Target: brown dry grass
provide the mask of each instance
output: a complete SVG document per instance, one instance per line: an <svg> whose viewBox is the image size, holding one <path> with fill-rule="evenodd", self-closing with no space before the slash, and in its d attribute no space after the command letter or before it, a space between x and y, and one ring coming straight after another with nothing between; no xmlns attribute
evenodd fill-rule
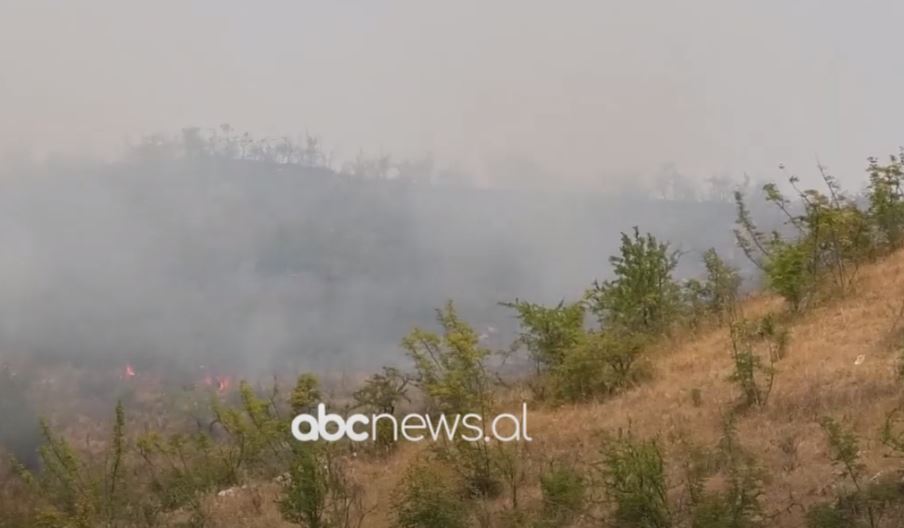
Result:
<svg viewBox="0 0 904 528"><path fill-rule="evenodd" d="M801 526L802 507L827 496L837 475L828 458L824 435L817 421L827 414L854 428L862 438L863 458L871 474L887 469L889 464L878 438L886 413L899 403L902 385L893 373L897 353L890 336L904 327L900 314L904 295L904 253L898 253L876 264L865 266L852 292L814 307L793 321L787 356L780 362L770 402L764 409L746 411L737 424L740 441L759 458L768 476L766 504L769 512L783 512L774 519L775 526ZM728 330L721 326L665 344L654 354L654 379L609 401L551 408L531 409L529 429L535 440L528 449L542 460L562 455L589 463L597 457L601 433L629 427L636 435L659 436L666 451L678 450L677 437L702 445L711 445L719 438L723 414L738 400L738 390L727 380L731 370ZM376 509L365 526L376 527L389 526L388 500L405 468L421 448L407 444L387 460L355 461L354 472L367 491L367 503ZM217 526L282 526L274 507L275 490L268 484L258 490L260 507L252 507L249 492L232 500L214 499L210 509ZM742 308L747 317L782 310L781 299L763 295L746 300ZM534 474L524 491L527 501L538 496ZM703 404L694 407L690 393L698 390ZM865 355L865 362L854 364L859 355ZM253 517L243 514L255 510Z"/></svg>

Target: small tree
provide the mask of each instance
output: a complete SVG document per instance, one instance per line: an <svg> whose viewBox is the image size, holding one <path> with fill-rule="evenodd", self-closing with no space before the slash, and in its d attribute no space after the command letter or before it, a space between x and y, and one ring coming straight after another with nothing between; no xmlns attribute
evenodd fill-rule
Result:
<svg viewBox="0 0 904 528"><path fill-rule="evenodd" d="M443 310L437 310L437 319L443 330L441 335L415 328L401 343L415 363L416 374L414 382L423 391L431 411L451 416L473 413L479 415L486 424L493 400L492 382L486 364L490 351L480 345L477 333L459 317L451 300ZM456 461L472 494L483 497L497 495L500 487L496 475L491 447L486 442L469 442L459 438L445 440L438 445L440 456Z"/></svg>
<svg viewBox="0 0 904 528"><path fill-rule="evenodd" d="M641 235L636 226L631 235L622 233L620 252L618 256L610 257L615 279L603 282L595 282L588 294L591 309L605 327L620 327L631 331L654 335L664 331L679 311L680 303L680 286L671 278L678 261L678 253L670 250L668 244L660 242L651 234Z"/></svg>
<svg viewBox="0 0 904 528"><path fill-rule="evenodd" d="M372 375L364 384L362 388L352 394L356 407L366 409L373 413L394 415L398 404L403 401L409 401L407 394L407 389L411 379L393 367L384 367L383 372ZM374 440L378 448L385 450L391 449L395 444L395 431L390 421L382 420L377 423L376 437Z"/></svg>
<svg viewBox="0 0 904 528"><path fill-rule="evenodd" d="M867 197L869 201L869 218L876 229L880 244L888 249L899 248L904 240L904 185L904 164L901 157L892 155L886 165L880 164L877 158L869 158L869 183L867 193Z"/></svg>
<svg viewBox="0 0 904 528"><path fill-rule="evenodd" d="M742 403L745 407L765 405L771 392L775 374L775 365L784 355L788 338L786 330L778 327L773 318L767 317L759 321L739 320L732 324L730 330L732 348L731 353L734 366L734 371L729 379L739 386L743 396Z"/></svg>
<svg viewBox="0 0 904 528"><path fill-rule="evenodd" d="M519 343L525 346L535 362L538 375L555 368L561 364L567 351L579 343L585 337L584 324L586 308L585 303L581 302L567 304L563 301L552 308L516 299L514 302L502 304L516 310L521 324L521 332L519 336Z"/></svg>
<svg viewBox="0 0 904 528"><path fill-rule="evenodd" d="M298 377L294 388L290 398L290 404L293 411L297 414L309 412L317 406L321 401L321 395L319 381L315 375L310 373L303 373Z"/></svg>
<svg viewBox="0 0 904 528"><path fill-rule="evenodd" d="M342 462L330 444L311 443L295 446L288 479L278 502L282 517L287 521L309 528L356 528L362 526L366 515L362 505L360 488L349 480Z"/></svg>
<svg viewBox="0 0 904 528"><path fill-rule="evenodd" d="M364 408L376 413L394 414L397 406L402 400L408 401L407 388L411 379L395 368L389 367L383 367L382 373L374 374L364 382L362 388L354 392L353 397L358 408Z"/></svg>
<svg viewBox="0 0 904 528"><path fill-rule="evenodd" d="M466 322L459 318L451 300L442 310L437 310L437 319L443 331L442 336L416 328L403 339L402 345L415 364L416 374L415 382L424 392L433 410L450 414L475 412L485 416L492 399L491 380L485 363L491 352L480 345L478 335Z"/></svg>
<svg viewBox="0 0 904 528"><path fill-rule="evenodd" d="M758 230L751 217L740 192L734 193L738 209L737 227L735 233L738 244L751 261L765 271L769 287L787 299L794 310L799 310L822 278L827 278L841 291L847 290L855 278L860 263L871 249L870 225L867 215L859 210L855 202L844 195L835 179L821 165L817 168L826 188L826 192L798 187L799 179L795 176L788 177L788 183L797 195L797 203L793 203L772 183L762 186L767 200L786 217L786 225L796 233L788 240L776 230L767 235Z"/></svg>
<svg viewBox="0 0 904 528"><path fill-rule="evenodd" d="M724 261L713 247L703 253L703 260L706 271L705 279L701 282L695 280L689 281L687 287L693 299L691 305L700 307L693 312L702 312L707 315L713 315L721 322L734 319L741 279L737 269Z"/></svg>

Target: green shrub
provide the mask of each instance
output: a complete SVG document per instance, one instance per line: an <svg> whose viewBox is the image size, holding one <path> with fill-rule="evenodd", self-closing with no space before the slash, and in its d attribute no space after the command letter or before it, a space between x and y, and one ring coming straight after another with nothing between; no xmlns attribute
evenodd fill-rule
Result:
<svg viewBox="0 0 904 528"><path fill-rule="evenodd" d="M866 478L865 468L860 459L859 440L853 431L845 428L833 419L826 417L820 422L826 434L829 447L830 458L845 480L835 486L836 496L833 501L815 504L807 511L807 520L809 528L832 528L840 526L862 526L872 528L900 526L900 522L904 517L904 493L899 476L892 472L880 474L872 478Z"/></svg>
<svg viewBox="0 0 904 528"><path fill-rule="evenodd" d="M554 307L547 307L516 299L514 302L502 305L516 309L521 326L518 342L526 347L536 365L537 374L542 374L561 365L567 352L583 340L585 335L584 326L586 307L583 302L567 304L561 302Z"/></svg>
<svg viewBox="0 0 904 528"><path fill-rule="evenodd" d="M810 249L804 243L783 243L772 244L770 257L765 266L767 285L770 289L786 299L794 311L801 309L812 292L816 283L816 276L812 268Z"/></svg>
<svg viewBox="0 0 904 528"><path fill-rule="evenodd" d="M734 319L735 311L741 283L741 279L737 269L726 263L718 254L713 247L704 252L703 257L706 275L703 281L693 279L686 281L684 288L686 309L689 311L692 324L697 325L707 316L714 316L719 323Z"/></svg>
<svg viewBox="0 0 904 528"><path fill-rule="evenodd" d="M366 380L361 388L353 393L354 406L358 409L362 409L374 414L380 414L395 415L397 406L403 401L409 401L407 394L407 389L411 379L395 368L384 367L382 373L375 374ZM385 452L396 446L395 430L391 422L384 420L377 422L376 433L376 438L373 439L374 445L378 450Z"/></svg>
<svg viewBox="0 0 904 528"><path fill-rule="evenodd" d="M767 235L757 229L740 192L734 193L738 211L735 233L738 244L750 260L765 272L769 288L786 298L793 310L799 310L812 295L822 279L827 279L840 291L846 291L853 282L861 262L872 253L874 243L870 217L859 209L854 201L843 194L835 179L820 165L819 171L827 190L826 194L814 189L801 190L798 186L798 179L793 175L787 180L798 196L794 204L781 193L773 183L762 186L767 200L784 215L788 229L793 231L793 236L787 239L776 230Z"/></svg>
<svg viewBox="0 0 904 528"><path fill-rule="evenodd" d="M355 528L363 525L366 513L362 506L360 489L349 480L342 462L331 444L308 443L294 446L288 481L284 485L278 504L283 519L306 528Z"/></svg>
<svg viewBox="0 0 904 528"><path fill-rule="evenodd" d="M465 528L470 525L469 512L470 508L459 492L459 486L453 476L437 467L420 463L410 467L395 494L392 507L394 518L394 525L398 528Z"/></svg>
<svg viewBox="0 0 904 528"><path fill-rule="evenodd" d="M125 521L138 517L133 499L139 495L126 495L129 490L123 479L123 465L127 448L125 436L125 414L122 404L118 403L116 407L109 451L103 464L97 464L78 456L63 437L54 434L46 422L41 423L44 444L39 447L41 471L35 475L21 465L16 465L16 471L28 488L40 498L42 505L34 511L33 524L37 526L87 528L102 525L111 527L125 526Z"/></svg>
<svg viewBox="0 0 904 528"><path fill-rule="evenodd" d="M748 407L765 405L771 392L776 371L775 364L784 356L788 339L787 331L779 327L771 316L758 321L740 320L733 323L730 328L731 346L731 354L734 370L729 379L741 389L743 406Z"/></svg>
<svg viewBox="0 0 904 528"><path fill-rule="evenodd" d="M729 416L723 424L723 434L715 451L698 452L687 466L691 513L691 527L696 528L756 528L763 525L763 518L760 500L764 490L762 473L754 457L739 445L734 424L734 416ZM721 476L725 483L720 491L705 492L705 481L717 475Z"/></svg>
<svg viewBox="0 0 904 528"><path fill-rule="evenodd" d="M308 413L315 408L321 401L322 397L320 391L319 380L314 374L308 373L303 373L298 377L290 398L290 405L294 414Z"/></svg>
<svg viewBox="0 0 904 528"><path fill-rule="evenodd" d="M192 435L174 434L166 438L154 431L140 436L136 444L138 453L143 463L142 469L148 480L148 490L160 505L162 511L171 511L196 505L202 494L236 485L236 475L222 453L222 447L217 445L210 437L202 433Z"/></svg>
<svg viewBox="0 0 904 528"><path fill-rule="evenodd" d="M590 332L585 339L566 354L562 363L551 373L555 395L559 400L570 401L579 401L602 395L608 395L628 387L643 378L646 373L643 362L642 353L649 338L640 334L605 331Z"/></svg>
<svg viewBox="0 0 904 528"><path fill-rule="evenodd" d="M457 414L478 413L483 416L492 402L492 381L485 363L491 352L480 345L478 335L466 322L459 318L452 302L448 302L444 309L437 311L437 318L443 330L442 335L415 328L403 339L402 346L414 362L416 371L415 383L424 393L432 410L452 415Z"/></svg>
<svg viewBox="0 0 904 528"><path fill-rule="evenodd" d="M586 498L587 484L582 474L572 465L559 462L552 465L540 477L540 484L543 500L543 506L540 523L541 526L557 527L566 525L574 520L583 511Z"/></svg>
<svg viewBox="0 0 904 528"><path fill-rule="evenodd" d="M604 446L603 453L602 469L606 494L614 505L614 519L617 526L627 528L667 528L673 525L667 494L667 486L663 457L656 440L639 440L628 434L620 433L617 437L609 439Z"/></svg>
<svg viewBox="0 0 904 528"><path fill-rule="evenodd" d="M669 244L660 242L651 234L641 235L636 226L631 236L622 232L620 254L609 258L616 278L601 283L595 282L587 295L591 308L605 328L619 328L632 332L655 335L665 331L681 309L681 293L679 285L671 277L678 261L678 253L669 249Z"/></svg>
<svg viewBox="0 0 904 528"><path fill-rule="evenodd" d="M414 382L425 395L429 409L434 412L452 416L472 413L481 416L483 423L489 423L489 413L493 404L493 382L486 364L490 351L480 345L477 333L464 321L459 318L451 301L443 309L437 311L438 320L443 330L441 335L415 328L403 341L403 346L415 363L416 374ZM483 442L471 442L458 438L450 440L444 437L436 446L436 451L443 458L454 462L456 467L461 473L469 491L476 496L488 497L497 495L501 488L490 446Z"/></svg>
<svg viewBox="0 0 904 528"><path fill-rule="evenodd" d="M873 158L869 159L869 181L867 193L869 204L869 217L877 232L878 242L881 246L887 249L897 249L904 241L904 189L902 185L904 181L904 166L900 157L892 155L886 165L881 165L877 159Z"/></svg>

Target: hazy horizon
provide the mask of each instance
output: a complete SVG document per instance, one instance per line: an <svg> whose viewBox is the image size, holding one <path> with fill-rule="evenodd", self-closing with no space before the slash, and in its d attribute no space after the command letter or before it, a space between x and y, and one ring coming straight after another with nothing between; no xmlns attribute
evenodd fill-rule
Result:
<svg viewBox="0 0 904 528"><path fill-rule="evenodd" d="M359 151L411 159L430 154L441 163L461 166L482 180L596 185L609 178L655 173L668 163L698 182L716 174L774 179L779 162L805 177L813 176L817 157L846 183L860 179L866 156L893 153L902 141L899 123L904 115L896 97L904 88L904 71L897 67L896 27L904 6L888 0L857 4L837 2L696 2L691 5L668 3L571 2L566 5L535 1L427 3L410 1L272 2L202 1L129 4L109 0L69 3L38 1L0 3L0 152L60 152L70 156L109 157L146 134L169 133L184 126L215 127L222 123L263 136L318 134L339 159L350 160Z"/></svg>

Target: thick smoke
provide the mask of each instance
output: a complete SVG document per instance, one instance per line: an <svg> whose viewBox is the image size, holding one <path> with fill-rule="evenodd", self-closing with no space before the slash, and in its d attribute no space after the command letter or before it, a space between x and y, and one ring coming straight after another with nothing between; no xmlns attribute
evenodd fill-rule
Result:
<svg viewBox="0 0 904 528"><path fill-rule="evenodd" d="M546 302L578 297L594 278L605 278L620 233L638 224L686 251L684 274L694 273L699 252L710 246L731 248L732 205L724 201L661 200L632 193L591 194L562 190L479 189L454 182L429 183L434 174L419 179L336 171L306 161L305 155L247 154L192 147L191 134L166 155L136 149L117 163L70 162L7 163L0 184L0 239L5 253L0 265L0 346L5 355L76 361L80 364L122 365L130 361L140 368L164 364L196 369L200 364L264 374L280 367L360 371L400 360L399 339L415 324L431 324L434 308L452 298L477 327L512 328L512 314L496 303L517 297Z"/></svg>

